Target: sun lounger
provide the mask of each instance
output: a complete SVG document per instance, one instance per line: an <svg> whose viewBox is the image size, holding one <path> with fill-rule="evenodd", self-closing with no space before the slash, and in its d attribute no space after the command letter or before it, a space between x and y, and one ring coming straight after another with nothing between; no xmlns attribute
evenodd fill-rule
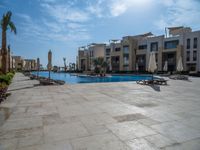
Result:
<svg viewBox="0 0 200 150"><path fill-rule="evenodd" d="M167 85L167 80L166 80L162 78L157 78L159 79L149 80L142 80L136 81L137 84L148 85L154 84L161 85Z"/></svg>
<svg viewBox="0 0 200 150"><path fill-rule="evenodd" d="M153 80L140 80L135 82L138 84L146 85L153 84Z"/></svg>
<svg viewBox="0 0 200 150"><path fill-rule="evenodd" d="M53 82L50 80L50 81L45 79L41 79L39 80L41 85L53 85L55 83Z"/></svg>
<svg viewBox="0 0 200 150"><path fill-rule="evenodd" d="M154 79L154 84L163 85L167 85L167 80L163 79L164 78L160 78L158 79Z"/></svg>
<svg viewBox="0 0 200 150"><path fill-rule="evenodd" d="M169 77L170 79L177 80L188 80L188 76L184 75L173 75Z"/></svg>

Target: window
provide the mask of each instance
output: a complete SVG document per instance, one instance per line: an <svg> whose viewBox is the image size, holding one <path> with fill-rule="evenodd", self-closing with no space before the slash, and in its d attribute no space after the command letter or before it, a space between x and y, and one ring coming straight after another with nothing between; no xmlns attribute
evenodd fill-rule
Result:
<svg viewBox="0 0 200 150"><path fill-rule="evenodd" d="M124 63L124 65L128 65L129 63L129 55L127 54L126 53L123 57Z"/></svg>
<svg viewBox="0 0 200 150"><path fill-rule="evenodd" d="M170 49L177 48L177 46L179 43L179 41L177 40L173 40L175 41L166 41L164 45L165 47L165 49Z"/></svg>
<svg viewBox="0 0 200 150"><path fill-rule="evenodd" d="M123 53L129 53L129 46L124 46L123 49Z"/></svg>
<svg viewBox="0 0 200 150"><path fill-rule="evenodd" d="M151 44L151 51L158 51L158 42L154 42L152 43Z"/></svg>
<svg viewBox="0 0 200 150"><path fill-rule="evenodd" d="M116 52L121 50L121 48L115 48L115 50Z"/></svg>
<svg viewBox="0 0 200 150"><path fill-rule="evenodd" d="M190 49L190 39L187 39L187 49Z"/></svg>
<svg viewBox="0 0 200 150"><path fill-rule="evenodd" d="M135 61L139 64L137 65L145 64L145 61L146 55L138 55L137 57L137 61Z"/></svg>
<svg viewBox="0 0 200 150"><path fill-rule="evenodd" d="M139 45L138 48L140 50L147 49L147 45Z"/></svg>
<svg viewBox="0 0 200 150"><path fill-rule="evenodd" d="M186 55L187 59L186 57L187 61L190 61L190 51L187 51L187 57Z"/></svg>
<svg viewBox="0 0 200 150"><path fill-rule="evenodd" d="M196 50L197 46L197 38L194 38L193 48L195 48Z"/></svg>
<svg viewBox="0 0 200 150"><path fill-rule="evenodd" d="M193 51L193 61L196 61L197 59L197 51Z"/></svg>
<svg viewBox="0 0 200 150"><path fill-rule="evenodd" d="M110 55L110 53L111 49L109 48L107 48L106 51L106 55Z"/></svg>

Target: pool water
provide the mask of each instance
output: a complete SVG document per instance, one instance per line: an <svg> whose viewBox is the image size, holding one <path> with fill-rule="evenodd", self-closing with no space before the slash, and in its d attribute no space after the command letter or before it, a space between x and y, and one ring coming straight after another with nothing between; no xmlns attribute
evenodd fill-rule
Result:
<svg viewBox="0 0 200 150"><path fill-rule="evenodd" d="M57 73L51 72L51 78L57 80L62 80L66 82L67 83L73 84L78 83L91 83L108 82L120 82L131 81L144 80L148 80L152 79L152 76L148 75L114 75L106 77L99 77L81 76L75 76L74 74L66 73ZM46 77L48 77L49 76L49 72L39 72L39 76ZM32 72L32 74L37 75L37 72Z"/></svg>

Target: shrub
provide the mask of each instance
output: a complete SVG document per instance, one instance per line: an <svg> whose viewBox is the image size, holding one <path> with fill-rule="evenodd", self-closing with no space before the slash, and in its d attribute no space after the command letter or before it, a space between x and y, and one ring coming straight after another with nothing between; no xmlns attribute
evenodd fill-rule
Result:
<svg viewBox="0 0 200 150"><path fill-rule="evenodd" d="M0 75L0 82L2 83L6 83L8 86L10 84L12 79L14 75L13 73L8 73L5 75Z"/></svg>
<svg viewBox="0 0 200 150"><path fill-rule="evenodd" d="M6 74L8 77L12 79L14 76L14 74L10 72Z"/></svg>

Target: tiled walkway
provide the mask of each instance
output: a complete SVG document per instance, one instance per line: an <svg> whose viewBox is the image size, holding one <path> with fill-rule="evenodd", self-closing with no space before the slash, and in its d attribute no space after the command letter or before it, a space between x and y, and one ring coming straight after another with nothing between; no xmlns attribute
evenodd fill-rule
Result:
<svg viewBox="0 0 200 150"><path fill-rule="evenodd" d="M38 82L29 80L21 74L17 73L10 87L11 95L7 100L0 105L0 150L132 150L149 150L160 149L173 150L177 149L184 150L200 150L200 79L192 77L190 82L184 81L169 81L169 86L154 87L138 85L133 82L114 83L84 84L57 86L32 86Z"/></svg>

